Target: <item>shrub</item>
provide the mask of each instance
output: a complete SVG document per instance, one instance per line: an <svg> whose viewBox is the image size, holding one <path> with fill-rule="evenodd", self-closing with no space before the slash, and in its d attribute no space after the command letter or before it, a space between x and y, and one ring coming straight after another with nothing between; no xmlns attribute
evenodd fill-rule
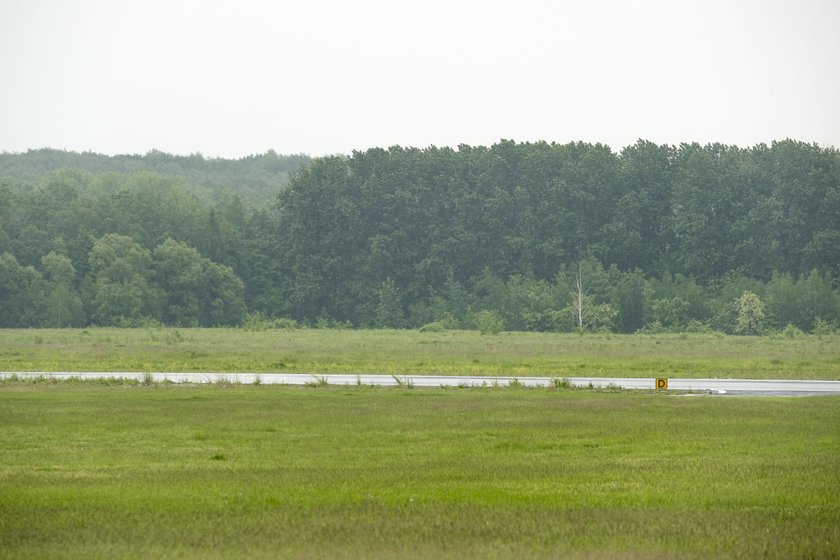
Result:
<svg viewBox="0 0 840 560"><path fill-rule="evenodd" d="M685 331L691 333L703 333L708 334L714 331L710 326L703 322L695 319L691 319L687 325Z"/></svg>
<svg viewBox="0 0 840 560"><path fill-rule="evenodd" d="M353 324L349 320L345 321L336 320L331 317L321 313L316 320L314 327L317 329L331 329L348 330L353 329Z"/></svg>
<svg viewBox="0 0 840 560"><path fill-rule="evenodd" d="M443 322L439 321L435 321L424 325L420 328L420 332L428 332L437 333L446 332L447 328Z"/></svg>
<svg viewBox="0 0 840 560"><path fill-rule="evenodd" d="M262 331L270 329L272 325L270 321L258 311L247 313L242 325L242 329L249 331Z"/></svg>
<svg viewBox="0 0 840 560"><path fill-rule="evenodd" d="M836 325L832 320L831 322L823 320L822 318L817 317L815 321L813 329L813 333L819 335L825 335L832 334L836 332Z"/></svg>
<svg viewBox="0 0 840 560"><path fill-rule="evenodd" d="M274 328L279 329L294 329L298 328L298 323L294 319L288 318L276 318L272 323Z"/></svg>
<svg viewBox="0 0 840 560"><path fill-rule="evenodd" d="M786 327L783 329L782 333L785 338L791 339L800 337L804 335L804 333L802 330L790 323L788 323Z"/></svg>
<svg viewBox="0 0 840 560"><path fill-rule="evenodd" d="M487 334L497 334L504 330L504 323L501 317L495 311L489 310L481 310L475 314L473 319L476 326L482 335Z"/></svg>
<svg viewBox="0 0 840 560"><path fill-rule="evenodd" d="M551 379L551 388L559 390L569 390L574 388L571 382L568 378L555 378L557 377Z"/></svg>
<svg viewBox="0 0 840 560"><path fill-rule="evenodd" d="M646 324L640 329L636 332L643 334L656 334L665 332L665 329L662 324L658 321L654 321Z"/></svg>

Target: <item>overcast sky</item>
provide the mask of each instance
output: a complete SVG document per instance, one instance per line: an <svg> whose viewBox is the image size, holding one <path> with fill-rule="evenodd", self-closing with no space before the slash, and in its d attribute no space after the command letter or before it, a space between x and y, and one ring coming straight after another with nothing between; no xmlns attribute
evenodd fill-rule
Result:
<svg viewBox="0 0 840 560"><path fill-rule="evenodd" d="M617 151L641 138L659 143L718 142L748 146L786 137L840 148L840 0L457 1L342 0L257 1L119 0L0 0L0 152L45 147L106 153L145 153L152 149L181 154L200 152L209 157L240 157L273 149L280 153L345 153L374 146L489 145L501 139L603 142Z"/></svg>

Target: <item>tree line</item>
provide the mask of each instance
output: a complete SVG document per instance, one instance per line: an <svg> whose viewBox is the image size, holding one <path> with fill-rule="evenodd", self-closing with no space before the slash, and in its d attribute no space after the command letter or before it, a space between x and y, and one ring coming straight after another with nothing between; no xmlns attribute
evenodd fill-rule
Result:
<svg viewBox="0 0 840 560"><path fill-rule="evenodd" d="M189 192L203 199L216 201L234 192L249 204L260 205L274 198L281 187L288 184L289 173L311 159L304 154L280 155L273 151L237 159L207 158L198 152L187 156L169 154L155 149L144 155L130 154L110 156L89 152L79 153L53 149L36 149L21 154L11 153L0 153L0 177L26 183L35 184L41 182L47 173L71 169L93 174L125 174L148 173L177 177Z"/></svg>
<svg viewBox="0 0 840 560"><path fill-rule="evenodd" d="M241 324L245 316L242 282L230 268L205 259L193 248L183 243L169 239L150 252L129 237L117 234L107 234L94 243L89 256L90 271L79 286L75 285L76 270L68 256L53 251L42 257L40 271L31 266L23 266L9 253L0 254L0 281L3 286L3 318L0 326L9 327L45 326L50 327L83 326L88 324L126 326L136 326L155 323L188 326L216 326Z"/></svg>
<svg viewBox="0 0 840 560"><path fill-rule="evenodd" d="M208 196L187 185L182 174L161 172L159 152L133 158L131 172L94 171L73 159L89 160L92 155L60 152L63 168L32 172L32 154L1 154L0 172L8 172L0 187L0 312L1 326L116 324L233 325L254 321L361 327L468 328L555 331L590 330L612 331L711 330L746 333L789 328L811 332L832 330L840 319L840 156L836 149L787 140L748 148L715 144L669 146L640 141L616 154L605 145L501 142L489 147L371 149L340 156L301 160L267 187L272 203L238 193L235 171L207 182ZM218 161L214 165L252 175L249 165L265 166L265 157Z"/></svg>

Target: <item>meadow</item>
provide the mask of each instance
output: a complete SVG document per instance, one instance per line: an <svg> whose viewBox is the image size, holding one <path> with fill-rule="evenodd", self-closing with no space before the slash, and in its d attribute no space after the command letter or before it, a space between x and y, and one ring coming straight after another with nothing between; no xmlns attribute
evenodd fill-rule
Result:
<svg viewBox="0 0 840 560"><path fill-rule="evenodd" d="M654 335L572 334L504 332L497 335L481 335L473 330L432 333L404 330L359 330L285 329L258 331L235 329L180 329L167 328L121 329L92 328L88 329L34 329L0 330L0 371L109 371L354 373L578 377L582 376L810 379L840 379L840 335L814 335L759 337L712 334L658 334Z"/></svg>
<svg viewBox="0 0 840 560"><path fill-rule="evenodd" d="M786 398L713 398L634 393L510 388L442 389L214 385L38 384L0 381L0 555L4 558L628 558L827 558L840 556L840 400L836 397Z"/></svg>

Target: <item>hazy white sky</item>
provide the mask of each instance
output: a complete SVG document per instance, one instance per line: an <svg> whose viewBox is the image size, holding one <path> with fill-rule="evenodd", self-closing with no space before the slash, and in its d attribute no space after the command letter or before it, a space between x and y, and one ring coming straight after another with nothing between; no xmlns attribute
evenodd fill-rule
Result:
<svg viewBox="0 0 840 560"><path fill-rule="evenodd" d="M183 154L200 152L207 156L238 157L273 149L280 153L345 153L374 146L489 145L501 139L604 142L617 151L640 138L670 144L691 141L749 145L788 137L840 148L840 0L654 0L496 1L301 0L297 1L223 0L0 0L0 152L47 147L108 153L144 153L152 149Z"/></svg>

